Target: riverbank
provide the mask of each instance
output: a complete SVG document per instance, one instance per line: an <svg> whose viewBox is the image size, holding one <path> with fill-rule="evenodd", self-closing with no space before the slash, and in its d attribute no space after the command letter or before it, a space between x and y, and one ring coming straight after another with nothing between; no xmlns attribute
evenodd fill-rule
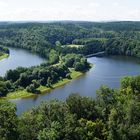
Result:
<svg viewBox="0 0 140 140"><path fill-rule="evenodd" d="M49 92L52 90L65 85L75 79L76 79L85 74L85 73L75 71L74 69L69 70L71 71L71 79L66 79L68 78L63 79L60 81L52 85L52 87L50 88L43 86L41 86L37 89L40 90L41 93L39 95L48 93ZM18 99L25 98L29 98L34 96L38 96L36 94L30 93L25 90L20 90L18 91L12 92L8 94L7 95L6 97L2 97L1 100L4 100L2 99L7 100Z"/></svg>
<svg viewBox="0 0 140 140"><path fill-rule="evenodd" d="M2 53L4 54L0 56L0 60L4 59L10 56L8 55L10 54Z"/></svg>

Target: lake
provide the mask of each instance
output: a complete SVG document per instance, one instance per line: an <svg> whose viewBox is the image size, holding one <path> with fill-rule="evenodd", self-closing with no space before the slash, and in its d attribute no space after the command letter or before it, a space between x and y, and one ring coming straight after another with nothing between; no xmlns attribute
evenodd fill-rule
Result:
<svg viewBox="0 0 140 140"><path fill-rule="evenodd" d="M84 75L79 78L74 80L66 85L53 90L49 93L48 93L41 95L36 96L32 98L23 99L11 100L11 102L15 103L17 106L17 114L19 115L25 111L32 108L34 106L38 105L43 101L54 99L64 100L68 97L70 93L78 93L83 96L87 96L95 98L96 96L96 90L102 85L107 85L112 88L119 88L120 84L120 81L121 77L131 75L129 76L139 75L140 73L140 59L131 57L121 56L108 56L104 57L96 57L88 58L88 61L93 64L93 67ZM6 71L10 69L14 69L20 66L27 67L38 65L46 60L37 55L23 49L13 48L9 48L10 50L10 56L7 58L0 61L0 75L3 76L6 72Z"/></svg>
<svg viewBox="0 0 140 140"><path fill-rule="evenodd" d="M20 66L24 67L28 67L38 65L41 63L45 61L46 60L42 58L36 54L34 54L26 50L17 48L9 48L10 52L10 53L9 57L4 59L0 61L0 76L4 76L7 70L12 69L14 69Z"/></svg>
<svg viewBox="0 0 140 140"><path fill-rule="evenodd" d="M96 96L96 90L102 85L107 85L112 88L119 88L120 84L120 79L124 76L128 76L128 75L132 76L139 75L140 73L140 59L131 57L121 56L110 56L106 57L93 57L88 59L88 61L94 65L85 75L77 79L76 79L64 86L53 90L49 93L48 93L41 95L36 96L32 98L22 99L12 100L11 102L15 103L17 106L17 114L19 115L25 111L32 108L33 107L40 104L43 101L54 99L64 100L68 97L70 93L78 93L83 96L87 96L95 98Z"/></svg>

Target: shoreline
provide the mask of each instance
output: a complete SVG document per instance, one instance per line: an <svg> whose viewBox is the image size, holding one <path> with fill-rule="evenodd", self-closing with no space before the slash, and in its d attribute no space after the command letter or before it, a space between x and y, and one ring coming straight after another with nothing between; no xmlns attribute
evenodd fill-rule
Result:
<svg viewBox="0 0 140 140"><path fill-rule="evenodd" d="M37 89L39 89L41 93L39 94L35 94L27 92L24 88L24 90L15 91L15 92L8 93L6 97L1 97L0 100L14 100L18 99L16 100L30 98L41 95L46 94L53 90L63 86L72 81L73 80L74 80L84 75L85 74L87 73L85 72L80 72L73 70L71 70L71 79L69 79L65 78L60 81L59 81L51 86L53 87L51 88L50 88L43 86L41 86Z"/></svg>
<svg viewBox="0 0 140 140"><path fill-rule="evenodd" d="M9 54L4 53L1 57L0 55L0 61L4 59L9 57Z"/></svg>

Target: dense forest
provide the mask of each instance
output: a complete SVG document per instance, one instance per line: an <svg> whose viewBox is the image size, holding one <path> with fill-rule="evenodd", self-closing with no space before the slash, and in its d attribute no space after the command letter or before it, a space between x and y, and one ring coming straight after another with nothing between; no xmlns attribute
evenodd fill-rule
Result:
<svg viewBox="0 0 140 140"><path fill-rule="evenodd" d="M95 22L56 22L52 23L19 23L14 24L14 23L0 24L0 45L8 46L17 47L28 49L34 52L36 52L43 56L48 58L49 53L51 49L57 50L60 53L66 54L67 53L78 53L86 55L97 52L102 51L106 51L107 54L124 55L140 57L140 22L111 22L107 23L105 22L101 23ZM83 47L70 47L66 45L71 44L83 45ZM61 47L65 46L67 47Z"/></svg>
<svg viewBox="0 0 140 140"><path fill-rule="evenodd" d="M77 94L72 94L64 101L53 100L46 102L42 102L40 106L36 107L20 116L21 117L17 117L16 112L16 107L12 104L6 101L0 102L0 139L3 140L64 140L112 140L139 140L140 138L140 84L140 76L135 77L126 77L122 79L121 84L121 88L117 90L111 89L105 86L101 87L97 92L97 98L93 99L88 97L82 97Z"/></svg>
<svg viewBox="0 0 140 140"><path fill-rule="evenodd" d="M59 81L63 81L64 78L71 79L71 71L85 72L90 68L90 64L87 62L86 55L92 54L103 51L108 55L122 55L140 57L140 22L111 22L107 23L105 22L101 23L95 22L55 22L53 23L4 23L0 24L0 51L7 53L11 53L4 47L14 47L27 49L40 55L46 58L48 61L38 66L27 68L20 67L14 70L7 71L4 77L0 77L0 97L5 97L10 92L21 90L25 90L29 93L38 94L40 93L39 87L41 86L50 87ZM64 101L53 100L46 102L42 102L39 106L34 108L20 116L16 116L16 106L9 102L4 100L0 100L0 140L78 140L140 140L140 134L140 76L128 77L122 78L120 89L110 89L109 87L103 86L98 90L96 99L81 96L77 94L72 94Z"/></svg>

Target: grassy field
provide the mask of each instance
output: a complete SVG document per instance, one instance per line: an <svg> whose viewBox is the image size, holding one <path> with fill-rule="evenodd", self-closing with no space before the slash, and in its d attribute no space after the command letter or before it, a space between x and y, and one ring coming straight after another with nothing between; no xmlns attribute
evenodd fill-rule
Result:
<svg viewBox="0 0 140 140"><path fill-rule="evenodd" d="M66 78L60 81L55 84L53 84L51 88L45 87L46 86L41 86L37 89L40 90L41 94L43 94L51 91L52 90L62 86L68 83L74 79L75 79L83 75L85 73L74 71L76 70L70 69L71 73L71 79L68 79ZM3 99L8 99L6 100L15 99L22 98L26 98L31 97L36 95L32 93L29 93L25 90L20 90L18 91L13 92L9 93L6 97L0 98Z"/></svg>
<svg viewBox="0 0 140 140"><path fill-rule="evenodd" d="M5 97L2 99L13 99L22 98L29 97L35 95L33 93L29 93L25 90L21 90L13 92L10 93Z"/></svg>
<svg viewBox="0 0 140 140"><path fill-rule="evenodd" d="M4 54L0 56L0 60L1 60L8 57L9 55L10 54L2 53Z"/></svg>
<svg viewBox="0 0 140 140"><path fill-rule="evenodd" d="M71 44L69 45L65 45L62 47L67 46L65 47L77 48L83 47L85 45L81 45Z"/></svg>

